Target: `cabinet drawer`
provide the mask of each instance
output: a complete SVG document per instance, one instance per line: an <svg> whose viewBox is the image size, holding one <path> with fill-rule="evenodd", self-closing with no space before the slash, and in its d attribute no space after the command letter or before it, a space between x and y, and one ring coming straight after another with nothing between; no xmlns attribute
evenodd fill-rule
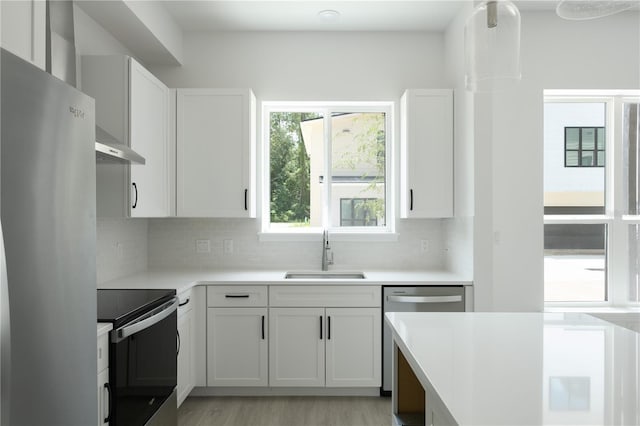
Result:
<svg viewBox="0 0 640 426"><path fill-rule="evenodd" d="M97 372L99 373L108 367L109 345L109 333L106 333L99 336L97 342Z"/></svg>
<svg viewBox="0 0 640 426"><path fill-rule="evenodd" d="M381 306L381 288L377 286L305 286L271 286L269 294L269 302L270 306L279 307L376 307Z"/></svg>
<svg viewBox="0 0 640 426"><path fill-rule="evenodd" d="M190 311L194 307L193 294L192 289L189 289L178 294L179 303L178 310L178 318Z"/></svg>
<svg viewBox="0 0 640 426"><path fill-rule="evenodd" d="M209 286L207 289L207 307L237 307L260 306L267 306L268 296L267 286Z"/></svg>

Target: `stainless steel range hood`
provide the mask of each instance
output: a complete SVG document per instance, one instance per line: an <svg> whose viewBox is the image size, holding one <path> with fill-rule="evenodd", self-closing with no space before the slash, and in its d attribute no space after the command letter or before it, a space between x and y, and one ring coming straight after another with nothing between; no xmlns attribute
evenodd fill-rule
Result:
<svg viewBox="0 0 640 426"><path fill-rule="evenodd" d="M76 58L73 7L73 2L69 0L46 0L46 22L47 26L46 37L46 71L77 88L76 69ZM97 161L113 163L128 163L145 164L145 159L122 142L117 140L101 128L96 125L96 137L95 148Z"/></svg>
<svg viewBox="0 0 640 426"><path fill-rule="evenodd" d="M124 144L120 143L108 133L98 126L96 126L96 141L95 145L96 155L96 160L101 163L128 163L145 164L145 158L140 155Z"/></svg>

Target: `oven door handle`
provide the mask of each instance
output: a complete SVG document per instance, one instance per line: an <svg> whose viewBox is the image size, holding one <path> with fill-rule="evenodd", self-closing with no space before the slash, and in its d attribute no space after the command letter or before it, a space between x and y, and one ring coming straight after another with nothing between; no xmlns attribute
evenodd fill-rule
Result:
<svg viewBox="0 0 640 426"><path fill-rule="evenodd" d="M462 296L458 295L452 296L393 296L389 295L387 298L387 302L410 303L453 303L462 301Z"/></svg>
<svg viewBox="0 0 640 426"><path fill-rule="evenodd" d="M127 338L132 335L148 328L158 323L176 311L179 304L179 299L175 297L152 310L138 319L126 325L115 330L112 334L112 343L117 343Z"/></svg>

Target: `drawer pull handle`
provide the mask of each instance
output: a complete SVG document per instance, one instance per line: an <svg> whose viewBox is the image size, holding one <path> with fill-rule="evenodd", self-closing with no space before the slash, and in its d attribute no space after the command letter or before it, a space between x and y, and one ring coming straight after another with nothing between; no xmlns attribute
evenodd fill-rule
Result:
<svg viewBox="0 0 640 426"><path fill-rule="evenodd" d="M178 304L180 305L177 306L181 307L187 305L190 301L190 299L188 298L183 302Z"/></svg>
<svg viewBox="0 0 640 426"><path fill-rule="evenodd" d="M111 387L109 383L104 383L103 388L107 391L108 395L108 406L107 415L102 422L106 423L110 422L112 415L113 398L112 396Z"/></svg>
<svg viewBox="0 0 640 426"><path fill-rule="evenodd" d="M251 296L248 294L229 294L225 295L225 298L248 298Z"/></svg>

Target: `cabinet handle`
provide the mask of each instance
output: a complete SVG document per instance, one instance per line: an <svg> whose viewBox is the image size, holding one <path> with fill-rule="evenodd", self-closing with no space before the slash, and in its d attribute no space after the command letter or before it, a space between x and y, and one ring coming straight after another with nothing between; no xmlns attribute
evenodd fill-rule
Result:
<svg viewBox="0 0 640 426"><path fill-rule="evenodd" d="M177 350L176 354L178 357L181 347L181 339L180 334L178 329L177 331Z"/></svg>
<svg viewBox="0 0 640 426"><path fill-rule="evenodd" d="M250 297L249 294L229 294L225 295L225 298L248 298Z"/></svg>
<svg viewBox="0 0 640 426"><path fill-rule="evenodd" d="M323 338L323 317L321 316L319 317L320 321L320 340L324 339Z"/></svg>
<svg viewBox="0 0 640 426"><path fill-rule="evenodd" d="M137 186L135 182L134 183L133 181L132 186L135 192L135 196L134 201L131 207L135 209L137 207L138 197L138 193Z"/></svg>
<svg viewBox="0 0 640 426"><path fill-rule="evenodd" d="M247 211L248 209L248 189L245 189L244 192L244 210Z"/></svg>
<svg viewBox="0 0 640 426"><path fill-rule="evenodd" d="M413 189L410 189L410 211L414 210L413 209Z"/></svg>
<svg viewBox="0 0 640 426"><path fill-rule="evenodd" d="M331 317L329 316L327 316L327 340L331 340Z"/></svg>
<svg viewBox="0 0 640 426"><path fill-rule="evenodd" d="M261 317L261 332L262 340L266 339L265 338L265 317L263 314Z"/></svg>
<svg viewBox="0 0 640 426"><path fill-rule="evenodd" d="M188 297L184 302L181 303L180 302L178 306L180 307L184 306L188 304L190 300Z"/></svg>
<svg viewBox="0 0 640 426"><path fill-rule="evenodd" d="M103 423L109 423L111 419L112 413L112 405L113 407L112 400L112 395L111 388L109 383L104 383L104 388L107 392L108 394L108 408L107 417L104 418ZM104 410L103 413L101 414L104 414Z"/></svg>

